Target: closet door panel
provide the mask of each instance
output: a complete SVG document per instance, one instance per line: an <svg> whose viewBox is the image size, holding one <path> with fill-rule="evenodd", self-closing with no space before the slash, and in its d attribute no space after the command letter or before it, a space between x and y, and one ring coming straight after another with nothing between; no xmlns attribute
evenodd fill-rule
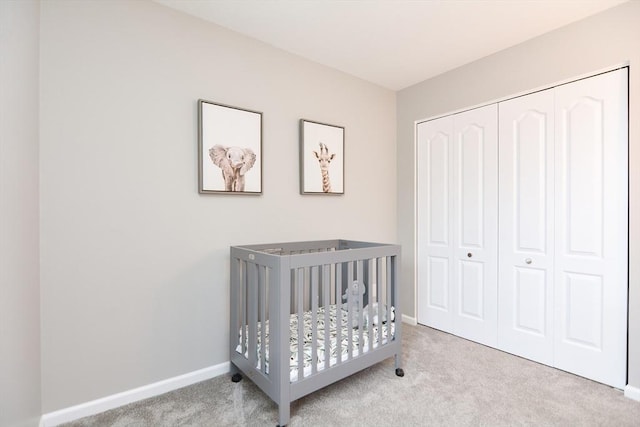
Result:
<svg viewBox="0 0 640 427"><path fill-rule="evenodd" d="M444 312L449 312L450 307L448 283L449 285L449 275L450 265L448 257L428 256L426 262L427 287L428 294L426 295L427 305L430 309L441 310Z"/></svg>
<svg viewBox="0 0 640 427"><path fill-rule="evenodd" d="M456 144L458 185L457 187L458 214L459 246L481 248L483 244L483 221L484 211L483 206L484 162L485 128L480 126L476 123L471 123L463 129L456 128ZM460 121L464 120L465 116L455 118L460 128Z"/></svg>
<svg viewBox="0 0 640 427"><path fill-rule="evenodd" d="M548 90L499 103L499 138L500 142L499 177L500 220L499 227L499 304L498 347L502 350L546 364L553 365L553 200L554 178L553 160L554 156L554 90Z"/></svg>
<svg viewBox="0 0 640 427"><path fill-rule="evenodd" d="M563 273L564 302L566 313L566 328L564 332L566 342L576 345L589 347L597 351L602 350L603 320L602 304L603 284L603 276L596 274L568 273Z"/></svg>
<svg viewBox="0 0 640 427"><path fill-rule="evenodd" d="M555 247L556 312L555 365L559 368L620 388L626 385L626 363L628 196L627 70L623 69L565 85L556 88L556 184L555 217L557 229Z"/></svg>
<svg viewBox="0 0 640 427"><path fill-rule="evenodd" d="M453 124L454 143L453 148L454 167L453 210L454 214L453 233L454 255L453 286L452 290L455 312L453 320L454 334L488 345L495 346L497 339L497 108L495 104L454 115Z"/></svg>
<svg viewBox="0 0 640 427"><path fill-rule="evenodd" d="M560 147L561 151L560 166L562 185L561 191L565 195L559 199L564 203L563 209L566 216L563 222L566 227L564 239L565 246L562 253L566 255L572 254L581 257L592 257L599 260L602 256L604 231L603 216L603 185L604 177L603 163L604 153L603 122L602 118L604 105L603 100L579 95L577 99L572 99L560 110L561 118L561 130Z"/></svg>
<svg viewBox="0 0 640 427"><path fill-rule="evenodd" d="M484 280L483 263L479 262L463 261L459 261L459 279L460 283L459 290L459 308L458 315L470 318L480 321L484 321Z"/></svg>
<svg viewBox="0 0 640 427"><path fill-rule="evenodd" d="M546 313L548 309L547 298L549 291L547 284L548 283L546 271L542 269L527 268L515 267L513 270L515 274L513 280L514 291L513 306L514 315L513 328L517 331L543 339L547 336L548 324Z"/></svg>
<svg viewBox="0 0 640 427"><path fill-rule="evenodd" d="M427 164L429 169L427 194L430 208L428 212L427 234L429 244L435 246L447 247L450 243L449 232L448 234L450 212L448 200L449 196L449 160L450 142L448 136L438 131L431 139L427 140L426 147L428 160Z"/></svg>
<svg viewBox="0 0 640 427"><path fill-rule="evenodd" d="M452 150L453 142L452 129L453 121L451 116L418 124L416 132L417 142L417 194L418 216L417 220L418 238L417 258L418 278L417 298L418 304L418 323L437 328L448 332L452 331L451 273L452 267L451 261L453 248L451 228L452 206L451 192L452 166Z"/></svg>

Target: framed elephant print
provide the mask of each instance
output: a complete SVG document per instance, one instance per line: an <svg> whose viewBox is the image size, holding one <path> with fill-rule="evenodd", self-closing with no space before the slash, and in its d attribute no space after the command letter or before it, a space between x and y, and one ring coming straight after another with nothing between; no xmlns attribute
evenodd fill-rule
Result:
<svg viewBox="0 0 640 427"><path fill-rule="evenodd" d="M345 131L343 127L301 119L300 124L300 194L338 195L344 194L344 137Z"/></svg>
<svg viewBox="0 0 640 427"><path fill-rule="evenodd" d="M199 127L198 131L199 193L204 194L235 194L258 195L262 194L262 113L203 100L198 100L198 117Z"/></svg>

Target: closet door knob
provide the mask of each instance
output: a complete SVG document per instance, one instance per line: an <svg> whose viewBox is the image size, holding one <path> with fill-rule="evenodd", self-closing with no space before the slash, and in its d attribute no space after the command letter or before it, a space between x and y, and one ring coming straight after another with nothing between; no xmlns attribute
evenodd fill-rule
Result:
<svg viewBox="0 0 640 427"><path fill-rule="evenodd" d="M470 259L472 257L472 253L469 252L467 255Z"/></svg>
<svg viewBox="0 0 640 427"><path fill-rule="evenodd" d="M532 259L531 258L527 258L525 261L526 264L530 264L532 263Z"/></svg>

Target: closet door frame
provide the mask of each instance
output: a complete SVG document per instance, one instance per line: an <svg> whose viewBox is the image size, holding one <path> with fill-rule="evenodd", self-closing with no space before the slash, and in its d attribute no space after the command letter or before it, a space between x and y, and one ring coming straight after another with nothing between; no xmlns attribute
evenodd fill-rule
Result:
<svg viewBox="0 0 640 427"><path fill-rule="evenodd" d="M529 90L475 106L451 112L447 114L434 117L441 118L451 116L460 112L506 101L518 97L553 88L570 83L618 70L624 70L627 75L627 91L628 89L628 76L629 62L621 64L560 81L553 84ZM414 195L416 213L414 226L416 231L414 239L415 259L415 275L416 279L414 283L416 320L420 323L420 314L421 310L419 296L420 292L419 287L419 237L418 228L420 209L418 202L418 187L417 183L420 166L419 162L418 151L417 125L433 119L427 119L415 121L416 130L415 149L415 169L416 188ZM626 190L624 203L626 207L626 219L620 217L626 228L627 238L625 264L623 273L625 284L625 300L628 304L629 292L629 266L628 262L629 250L628 238L629 226L628 208L630 195L628 186L629 170L627 170ZM625 380L616 381L615 387L624 387L626 379L628 354L628 338L625 332L624 341L625 350L623 356L624 360L620 359L619 363L625 365ZM628 322L629 316L628 307L624 306L623 320L618 321L619 325L624 323L624 330L628 332ZM624 128L626 139L626 150L624 154L628 164L629 152L628 125ZM554 323L558 317L563 317L554 309ZM627 103L627 115L624 119L628 122L628 100ZM554 213L554 226L557 219L557 213ZM554 291L554 300L558 297ZM554 274L554 281L559 280ZM557 336L557 331L554 331L554 336ZM553 173L557 173L555 166ZM611 301L606 303L610 305Z"/></svg>

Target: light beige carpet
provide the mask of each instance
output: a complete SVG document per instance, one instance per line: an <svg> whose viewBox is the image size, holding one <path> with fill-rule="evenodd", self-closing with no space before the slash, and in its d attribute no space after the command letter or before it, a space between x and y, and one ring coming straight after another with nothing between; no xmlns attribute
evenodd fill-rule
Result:
<svg viewBox="0 0 640 427"><path fill-rule="evenodd" d="M640 426L640 403L626 398L619 390L425 327L404 325L403 358L404 378L395 376L393 358L388 360L305 397L292 404L290 426L589 426ZM67 424L75 426L276 426L277 406L246 378L239 383L232 383L228 374L198 384Z"/></svg>

